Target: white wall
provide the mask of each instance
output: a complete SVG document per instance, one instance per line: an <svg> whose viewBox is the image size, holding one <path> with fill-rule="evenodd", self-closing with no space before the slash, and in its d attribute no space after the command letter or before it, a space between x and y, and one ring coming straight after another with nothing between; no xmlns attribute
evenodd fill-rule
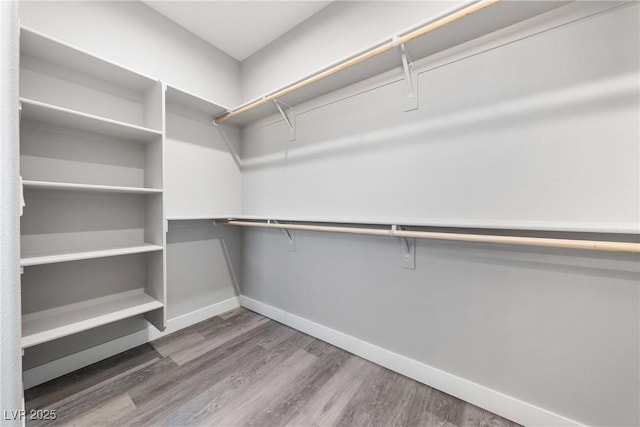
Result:
<svg viewBox="0 0 640 427"><path fill-rule="evenodd" d="M20 311L19 258L20 254L19 225L18 164L19 152L18 137L19 131L18 102L18 19L17 2L2 1L0 5L0 49L2 56L0 64L0 222L0 411L2 415L1 425L14 426L22 425L23 421L19 417L14 419L5 415L22 409L22 382L21 375L22 367L20 337Z"/></svg>
<svg viewBox="0 0 640 427"><path fill-rule="evenodd" d="M465 3L461 1L376 1L370 2L348 1L336 1L305 21L241 63L242 83L242 100L246 101L263 95L291 82L304 77L382 41L386 41L395 34L418 25L447 10Z"/></svg>
<svg viewBox="0 0 640 427"><path fill-rule="evenodd" d="M229 107L235 106L240 100L239 63L232 58L140 2L122 1L43 1L25 1L20 3L20 14L21 24L151 77L161 79L166 83Z"/></svg>
<svg viewBox="0 0 640 427"><path fill-rule="evenodd" d="M246 214L275 218L323 218L335 221L351 218L496 227L635 232L640 228L640 179L638 3L588 17L593 3L578 3L507 31L503 38L491 36L491 49L475 40L465 56L463 46L426 61L419 77L420 109L406 114L403 110L404 81L380 78L295 107L296 141L290 143L287 126L276 115L244 130L243 209ZM242 294L254 299L573 420L592 425L637 425L640 421L640 258L636 255L423 241L416 243L416 270L400 269L400 245L395 239L296 232L296 252L288 252L285 240L277 230L245 230ZM542 233L546 236L637 240L637 235ZM601 10L616 5L601 2Z"/></svg>
<svg viewBox="0 0 640 427"><path fill-rule="evenodd" d="M241 211L241 171L236 157L240 148L239 131L231 127L218 128L211 123L210 119L206 123L188 116L168 112L166 119L165 158L166 177L165 181L166 211L167 218L210 218L234 215Z"/></svg>
<svg viewBox="0 0 640 427"><path fill-rule="evenodd" d="M537 25L522 24L526 31L514 37L513 28L499 41L492 35L491 50L473 41L474 47L458 48L455 56L440 55L417 66L420 109L406 113L403 108L406 86L400 73L391 73L389 79L378 79L295 107L296 141L290 142L287 127L281 119L267 119L243 131L243 209L245 214L281 218L322 218L338 222L355 218L435 225L588 231L637 232L640 228L640 163L638 87L637 5L570 23L587 11L572 4L573 14L552 10L551 16L559 15L570 24L550 29L545 16L536 19Z"/></svg>

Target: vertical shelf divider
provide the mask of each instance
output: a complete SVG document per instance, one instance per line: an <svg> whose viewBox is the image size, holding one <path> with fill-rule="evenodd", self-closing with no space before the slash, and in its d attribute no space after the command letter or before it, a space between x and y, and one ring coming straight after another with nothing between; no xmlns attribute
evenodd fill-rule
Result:
<svg viewBox="0 0 640 427"><path fill-rule="evenodd" d="M145 318L159 330L165 330L167 323L167 313L166 304L167 300L166 279L166 228L165 198L162 193L149 199L147 203L146 220L147 226L145 230L148 239L162 246L164 250L159 253L148 256L147 265L147 283L146 292L162 303L163 307L145 314ZM160 141L147 152L147 156L152 158L151 160L145 159L145 180L149 185L158 186L164 189L164 171L165 123L165 87L161 81L157 81L153 88L145 94L144 102L145 106L145 125L161 131Z"/></svg>

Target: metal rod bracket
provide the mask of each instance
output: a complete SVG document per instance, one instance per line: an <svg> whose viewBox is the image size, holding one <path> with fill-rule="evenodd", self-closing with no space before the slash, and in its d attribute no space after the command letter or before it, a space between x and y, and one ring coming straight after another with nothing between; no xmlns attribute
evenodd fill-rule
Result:
<svg viewBox="0 0 640 427"><path fill-rule="evenodd" d="M295 251L295 231L284 228L280 228L280 230L284 235L287 239L288 243L288 251L293 252ZM278 222L274 220L275 221L268 220L267 222L268 224L272 223L274 224L278 224Z"/></svg>
<svg viewBox="0 0 640 427"><path fill-rule="evenodd" d="M394 44L398 47L400 51L405 80L407 87L407 96L405 100L405 111L412 111L418 109L417 76L413 69L413 61L404 43L400 44L397 44L397 37L394 37Z"/></svg>
<svg viewBox="0 0 640 427"><path fill-rule="evenodd" d="M415 238L410 238L402 236L396 236L400 239L401 247L401 267L407 269L415 269ZM391 234L394 235L396 231L402 230L402 226L392 225Z"/></svg>
<svg viewBox="0 0 640 427"><path fill-rule="evenodd" d="M295 141L296 137L295 131L295 127L291 118L292 114L292 108L284 103L276 99L273 99L274 104L282 116L285 122L289 128L289 141Z"/></svg>
<svg viewBox="0 0 640 427"><path fill-rule="evenodd" d="M216 129L223 140L229 151L234 161L240 170L242 170L242 161L236 150L236 149L231 141L224 131L224 126L217 123L215 118L213 120L213 124Z"/></svg>

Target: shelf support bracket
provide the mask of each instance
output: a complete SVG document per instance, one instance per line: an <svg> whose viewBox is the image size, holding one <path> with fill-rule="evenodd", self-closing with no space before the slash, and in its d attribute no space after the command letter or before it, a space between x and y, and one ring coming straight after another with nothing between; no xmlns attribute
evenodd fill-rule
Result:
<svg viewBox="0 0 640 427"><path fill-rule="evenodd" d="M211 121L215 127L225 143L230 153L239 169L242 170L242 162L233 145L223 130L223 126L215 122L215 118Z"/></svg>
<svg viewBox="0 0 640 427"><path fill-rule="evenodd" d="M404 43L400 44L398 42L398 37L394 36L393 40L394 46L398 47L400 51L403 70L407 87L407 97L405 100L405 112L418 109L417 82L417 76L413 69L413 61Z"/></svg>
<svg viewBox="0 0 640 427"><path fill-rule="evenodd" d="M288 251L293 252L295 251L295 232L292 230L287 229L283 228L280 228L280 230L284 235L287 239L288 243ZM267 223L279 224L277 221L273 220L267 220Z"/></svg>
<svg viewBox="0 0 640 427"><path fill-rule="evenodd" d="M415 238L409 238L401 236L396 236L400 239L401 247L401 264L402 268L409 269L415 269ZM402 231L402 226L392 225L391 232L394 236L396 231Z"/></svg>
<svg viewBox="0 0 640 427"><path fill-rule="evenodd" d="M274 99L273 101L280 114L281 114L285 122L289 128L289 141L295 141L296 137L295 132L295 127L291 118L291 107L280 101ZM284 106L286 108L283 108L283 104ZM287 110L285 113L285 109ZM286 113L289 112L289 114Z"/></svg>

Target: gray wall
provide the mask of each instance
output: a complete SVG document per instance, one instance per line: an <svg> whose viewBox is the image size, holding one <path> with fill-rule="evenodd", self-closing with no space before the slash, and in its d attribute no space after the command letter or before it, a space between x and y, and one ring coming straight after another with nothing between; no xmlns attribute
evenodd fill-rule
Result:
<svg viewBox="0 0 640 427"><path fill-rule="evenodd" d="M286 125L272 117L244 130L243 213L272 218L321 218L336 222L352 219L531 229L637 232L639 225L640 166L638 124L638 4L592 16L585 10L595 5L583 3L541 18L536 25L528 23L492 36L490 50L475 40L465 56L463 47L428 60L419 76L420 110L403 113L404 81L378 79L296 107L296 142L289 142ZM572 419L592 425L637 425L640 421L640 314L640 259L637 255L426 241L417 242L416 270L400 269L400 244L391 238L296 232L296 251L290 253L279 230L245 230L242 294ZM637 239L637 235L577 234L572 238ZM544 236L566 237L558 230Z"/></svg>
<svg viewBox="0 0 640 427"><path fill-rule="evenodd" d="M247 230L245 234L242 294L249 297L559 414L592 425L637 425L640 421L639 351L640 345L640 257L630 255L417 240L416 245L416 270L400 268L401 245L396 239L296 231L296 251L289 253L285 239L279 230Z"/></svg>
<svg viewBox="0 0 640 427"><path fill-rule="evenodd" d="M170 221L167 237L167 268L168 320L236 296L241 278L241 242L241 231L233 228L216 226L209 219L199 221Z"/></svg>

